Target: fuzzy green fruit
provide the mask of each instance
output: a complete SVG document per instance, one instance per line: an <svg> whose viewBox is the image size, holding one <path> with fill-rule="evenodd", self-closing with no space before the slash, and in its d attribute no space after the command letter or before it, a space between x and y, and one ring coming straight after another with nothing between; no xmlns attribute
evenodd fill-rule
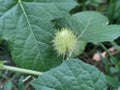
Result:
<svg viewBox="0 0 120 90"><path fill-rule="evenodd" d="M64 29L60 29L62 30L56 33L53 41L55 50L57 51L58 55L64 55L69 54L71 57L71 54L75 52L77 50L77 46L78 40L75 34L70 30L66 28L62 28Z"/></svg>

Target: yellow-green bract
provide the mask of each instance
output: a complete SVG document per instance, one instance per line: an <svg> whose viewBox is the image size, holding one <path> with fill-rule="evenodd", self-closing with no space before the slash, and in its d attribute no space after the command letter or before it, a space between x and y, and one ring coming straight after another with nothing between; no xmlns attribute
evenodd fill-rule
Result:
<svg viewBox="0 0 120 90"><path fill-rule="evenodd" d="M62 29L60 29L62 30L56 33L53 41L54 45L54 49L57 51L58 55L65 55L66 53L71 54L76 51L78 40L76 36L70 29L64 28Z"/></svg>

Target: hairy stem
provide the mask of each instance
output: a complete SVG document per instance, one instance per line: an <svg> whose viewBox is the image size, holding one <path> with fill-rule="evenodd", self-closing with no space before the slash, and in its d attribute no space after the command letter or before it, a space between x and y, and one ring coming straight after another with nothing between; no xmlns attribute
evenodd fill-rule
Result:
<svg viewBox="0 0 120 90"><path fill-rule="evenodd" d="M23 73L28 74L34 75L38 76L43 74L44 73L32 70L20 68L15 67L11 66L4 65L3 64L2 69L10 70L11 71Z"/></svg>

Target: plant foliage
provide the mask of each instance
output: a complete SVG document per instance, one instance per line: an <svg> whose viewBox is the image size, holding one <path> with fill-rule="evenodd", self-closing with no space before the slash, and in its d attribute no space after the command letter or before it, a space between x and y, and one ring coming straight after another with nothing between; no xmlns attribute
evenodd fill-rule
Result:
<svg viewBox="0 0 120 90"><path fill-rule="evenodd" d="M68 14L69 14L69 12L76 4L76 2L72 0L53 0L55 1L47 0L29 0L31 1L25 0L0 0L0 41L4 40L8 41L10 51L13 60L16 65L23 68L27 68L35 70L39 70L43 71L60 64L61 60L60 59L54 51L53 48L52 43L51 43L55 32L57 31L51 23L51 19L52 20L56 18L61 18Z"/></svg>
<svg viewBox="0 0 120 90"><path fill-rule="evenodd" d="M76 13L75 8L83 6L84 10L86 8L85 6L90 4L97 7L104 1L102 0L91 0L87 2L83 0L84 2L80 4L80 0L66 0L0 0L0 45L6 40L9 50L9 51L13 61L17 67L26 68L21 70L29 69L33 70L42 71L46 71L45 73L43 72L37 79L32 81L32 86L37 90L106 90L106 82L113 87L118 88L119 86L119 78L117 80L108 75L105 78L105 75L92 65L86 64L80 60L75 58L74 56L78 56L83 50L88 42L91 42L97 44L101 42L110 41L117 39L120 35L120 25L109 24L109 20L105 16L98 12L94 11L83 11ZM73 44L64 40L71 40L63 38L55 39L59 33L55 34L63 28L73 31L69 31L68 33L72 32L72 35L75 35L76 41L72 38L73 42L78 44L77 49L73 55L71 55L71 51L74 52L70 49ZM56 47L55 46L60 46L61 42L55 40L65 41L61 44L68 44L64 51L64 57L57 52L55 48L59 49L60 52L62 48ZM12 89L13 84L11 79L5 84L4 88L8 88ZM118 12L113 15L113 12L109 12L110 16L109 17L114 19L118 18L119 14ZM24 83L22 82L24 78L22 77L19 82L18 87L24 89ZM118 11L119 7L119 0L113 3L117 5L116 6L113 11ZM5 69L3 66L4 62L0 62L0 68ZM67 58L67 53L68 49L70 51L68 56L71 56ZM119 66L119 63L116 62L114 66ZM108 9L111 10L112 2ZM66 59L73 57L73 59L65 60ZM119 24L120 19L116 20ZM109 62L104 66L109 65ZM71 35L68 37L71 38ZM111 18L111 22L113 21Z"/></svg>
<svg viewBox="0 0 120 90"><path fill-rule="evenodd" d="M106 83L105 78L103 73L102 73L97 69L93 66L88 64L86 64L80 60L76 59L72 59L70 60L64 61L62 64L57 67L50 70L44 73L43 75L39 76L39 78L38 79L33 81L32 84L35 88L37 90L106 90Z"/></svg>

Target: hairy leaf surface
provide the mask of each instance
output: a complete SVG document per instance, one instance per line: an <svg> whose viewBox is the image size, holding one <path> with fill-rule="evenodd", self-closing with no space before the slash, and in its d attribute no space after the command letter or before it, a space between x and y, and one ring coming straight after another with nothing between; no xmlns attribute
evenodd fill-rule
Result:
<svg viewBox="0 0 120 90"><path fill-rule="evenodd" d="M52 43L52 39L56 30L52 24L51 25L51 20L55 19L56 18L61 18L68 14L69 14L69 12L76 4L76 2L72 0L0 0L0 43L3 39L4 40L8 41L9 47L12 57L13 60L16 65L20 67L38 70L44 71L61 63L60 59L53 50Z"/></svg>
<svg viewBox="0 0 120 90"><path fill-rule="evenodd" d="M76 59L72 59L70 60L64 61L61 65L46 72L42 75L40 75L38 79L33 81L32 83L33 87L37 90L106 90L106 83L104 75L99 70L93 66L85 63L80 60Z"/></svg>

